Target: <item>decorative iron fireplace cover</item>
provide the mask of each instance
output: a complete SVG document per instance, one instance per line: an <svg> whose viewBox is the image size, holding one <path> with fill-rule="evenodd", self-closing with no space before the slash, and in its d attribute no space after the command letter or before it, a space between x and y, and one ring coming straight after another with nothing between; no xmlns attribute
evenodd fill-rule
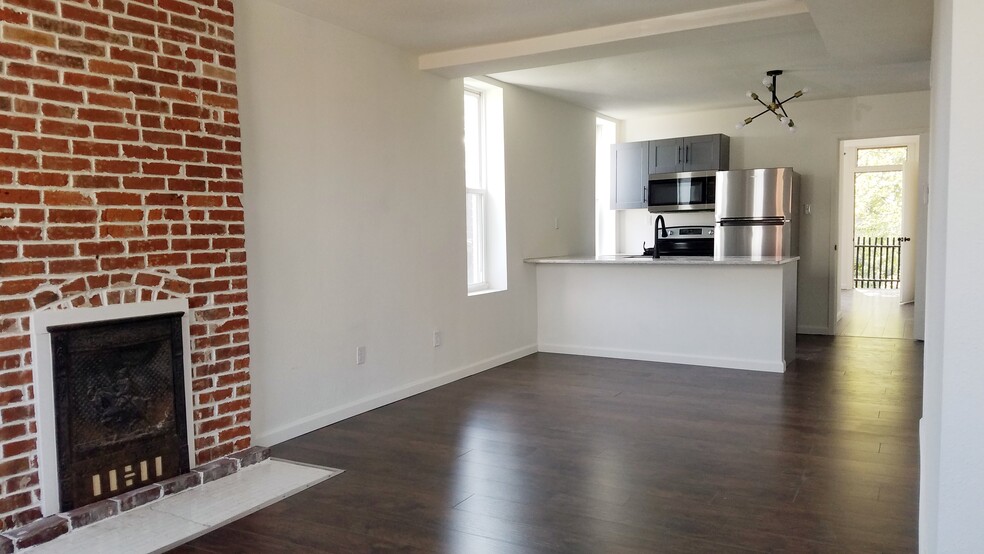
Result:
<svg viewBox="0 0 984 554"><path fill-rule="evenodd" d="M161 315L50 327L53 361L59 482L61 511L65 511L185 473L189 470L185 401L181 312Z"/></svg>

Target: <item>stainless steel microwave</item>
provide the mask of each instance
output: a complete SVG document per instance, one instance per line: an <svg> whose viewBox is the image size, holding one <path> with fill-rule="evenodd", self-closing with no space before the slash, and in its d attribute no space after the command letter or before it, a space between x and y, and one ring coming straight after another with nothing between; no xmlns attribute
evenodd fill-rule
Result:
<svg viewBox="0 0 984 554"><path fill-rule="evenodd" d="M699 171L650 175L647 188L647 201L649 211L655 213L677 211L714 211L715 205L716 171Z"/></svg>

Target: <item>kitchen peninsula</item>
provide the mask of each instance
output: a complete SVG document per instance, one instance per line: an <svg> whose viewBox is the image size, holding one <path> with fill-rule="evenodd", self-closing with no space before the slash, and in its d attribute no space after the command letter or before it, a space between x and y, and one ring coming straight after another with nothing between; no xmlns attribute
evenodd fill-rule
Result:
<svg viewBox="0 0 984 554"><path fill-rule="evenodd" d="M527 259L527 263L536 264L538 307L538 337L539 351L776 372L782 372L795 356L797 257L765 258L735 257L665 257L655 260L650 257L616 255L612 256L580 256Z"/></svg>

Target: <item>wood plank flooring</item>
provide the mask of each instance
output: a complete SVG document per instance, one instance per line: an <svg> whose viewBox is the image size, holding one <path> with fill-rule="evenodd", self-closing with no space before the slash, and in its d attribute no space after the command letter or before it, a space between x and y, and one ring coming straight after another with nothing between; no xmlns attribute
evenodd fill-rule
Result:
<svg viewBox="0 0 984 554"><path fill-rule="evenodd" d="M921 411L922 345L911 341L844 337L798 336L798 359L785 375L540 353L352 418L274 447L274 456L347 469L344 474L182 546L174 552L446 552L450 553L807 552L917 552L918 422Z"/></svg>

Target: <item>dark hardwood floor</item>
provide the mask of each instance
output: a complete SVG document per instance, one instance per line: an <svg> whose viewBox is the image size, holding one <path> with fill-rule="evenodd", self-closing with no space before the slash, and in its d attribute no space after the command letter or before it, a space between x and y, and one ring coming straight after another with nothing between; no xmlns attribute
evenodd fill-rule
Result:
<svg viewBox="0 0 984 554"><path fill-rule="evenodd" d="M918 453L917 426L921 411L922 345L906 340L800 336L797 361L785 375L562 355L537 354L319 430L273 448L276 457L346 469L346 473L184 545L175 552L448 552L453 553L616 552L917 552Z"/></svg>

